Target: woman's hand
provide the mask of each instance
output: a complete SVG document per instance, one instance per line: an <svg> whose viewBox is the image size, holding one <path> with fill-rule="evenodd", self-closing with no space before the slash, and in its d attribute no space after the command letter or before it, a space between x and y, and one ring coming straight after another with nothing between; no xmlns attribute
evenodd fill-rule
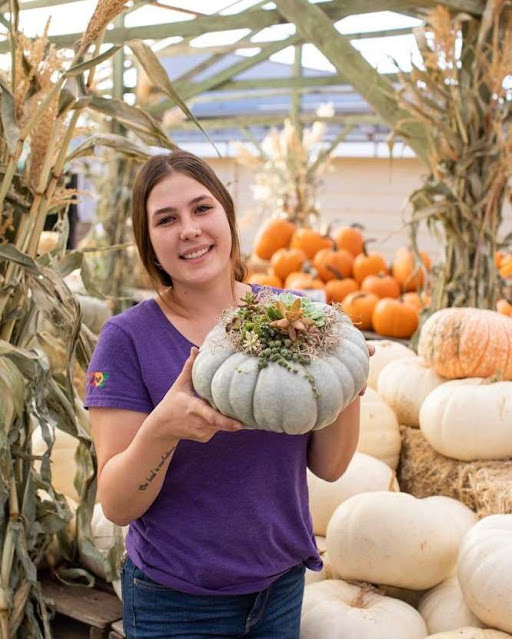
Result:
<svg viewBox="0 0 512 639"><path fill-rule="evenodd" d="M370 357L374 355L375 351L375 347L372 345L368 345L369 355ZM361 391L360 390L359 396L363 396L365 393L367 386L367 384L366 383Z"/></svg>
<svg viewBox="0 0 512 639"><path fill-rule="evenodd" d="M199 350L194 347L180 374L162 400L154 409L153 414L160 436L166 439L186 439L201 442L207 442L219 431L235 432L243 428L241 423L218 412L205 401L195 396L192 380L192 366Z"/></svg>

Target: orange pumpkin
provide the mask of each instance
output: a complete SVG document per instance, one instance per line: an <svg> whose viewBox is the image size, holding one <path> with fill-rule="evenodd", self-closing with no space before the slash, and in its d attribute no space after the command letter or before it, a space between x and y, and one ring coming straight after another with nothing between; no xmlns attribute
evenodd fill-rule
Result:
<svg viewBox="0 0 512 639"><path fill-rule="evenodd" d="M506 254L502 259L500 263L500 267L499 272L502 278L512 278L512 255Z"/></svg>
<svg viewBox="0 0 512 639"><path fill-rule="evenodd" d="M367 276L378 274L382 272L387 273L388 269L387 265L382 255L378 253L362 253L355 258L353 268L353 272L354 278L360 285Z"/></svg>
<svg viewBox="0 0 512 639"><path fill-rule="evenodd" d="M284 282L290 273L299 271L307 258L306 254L301 249L291 249L281 248L274 253L270 261L273 272Z"/></svg>
<svg viewBox="0 0 512 639"><path fill-rule="evenodd" d="M450 379L472 377L491 377L498 374L505 381L512 381L512 323L509 318L495 311L473 308L446 308L433 313L424 324L421 331L418 346L418 354L424 358L428 366L432 368L440 375Z"/></svg>
<svg viewBox="0 0 512 639"><path fill-rule="evenodd" d="M423 287L425 278L424 270L429 270L431 265L430 258L425 252L421 251L419 253L421 257L422 264L419 264L414 252L405 247L401 247L396 253L392 265L392 274L402 287L404 291L415 291Z"/></svg>
<svg viewBox="0 0 512 639"><path fill-rule="evenodd" d="M262 286L267 286L279 288L283 288L283 283L275 274L271 273L252 273L246 280L247 283L251 283L258 284Z"/></svg>
<svg viewBox="0 0 512 639"><path fill-rule="evenodd" d="M512 318L512 304L505 299L500 299L497 303L497 312Z"/></svg>
<svg viewBox="0 0 512 639"><path fill-rule="evenodd" d="M285 284L285 289L298 289L303 290L314 289L318 289L320 290L324 288L324 284L319 279L315 279L311 274L307 273L300 272L291 273L286 279Z"/></svg>
<svg viewBox="0 0 512 639"><path fill-rule="evenodd" d="M381 335L390 337L407 339L415 332L418 326L418 311L410 305L406 304L399 300L390 298L383 298L377 303L373 311L372 317L372 321L375 332Z"/></svg>
<svg viewBox="0 0 512 639"><path fill-rule="evenodd" d="M379 300L377 296L371 293L356 291L346 296L342 303L342 309L350 318L356 327L362 330L372 330L372 316L374 308Z"/></svg>
<svg viewBox="0 0 512 639"><path fill-rule="evenodd" d="M263 224L256 235L254 242L254 250L255 255L264 260L269 260L278 249L288 247L291 239L295 231L295 227L290 221L283 219L270 219Z"/></svg>
<svg viewBox="0 0 512 639"><path fill-rule="evenodd" d="M307 256L311 261L321 249L328 248L332 248L333 244L332 240L327 236L321 234L320 232L310 228L305 228L301 229L297 229L291 239L290 248L295 248L303 250Z"/></svg>
<svg viewBox="0 0 512 639"><path fill-rule="evenodd" d="M391 298L398 298L400 295L400 285L393 276L385 273L380 273L376 275L368 275L363 281L361 285L361 291L372 292L380 298L390 297Z"/></svg>
<svg viewBox="0 0 512 639"><path fill-rule="evenodd" d="M351 293L358 291L358 284L353 278L346 278L344 279L337 279L331 280L325 284L326 299L327 303L336 302L340 303Z"/></svg>
<svg viewBox="0 0 512 639"><path fill-rule="evenodd" d="M348 227L343 227L337 230L332 235L338 249L343 249L348 251L355 257L364 252L364 239L360 230L354 226L350 226Z"/></svg>
<svg viewBox="0 0 512 639"><path fill-rule="evenodd" d="M313 263L320 279L324 282L334 279L347 277L351 276L354 259L351 253L343 249L338 250L334 250L330 248L324 248L317 252L314 258Z"/></svg>
<svg viewBox="0 0 512 639"><path fill-rule="evenodd" d="M494 260L496 268L499 269L501 265L501 263L505 255L505 254L500 251L495 251L494 256Z"/></svg>
<svg viewBox="0 0 512 639"><path fill-rule="evenodd" d="M420 311L424 308L428 308L430 302L430 298L426 293L422 292L421 295L417 292L408 292L401 295L401 300L405 303L410 305Z"/></svg>

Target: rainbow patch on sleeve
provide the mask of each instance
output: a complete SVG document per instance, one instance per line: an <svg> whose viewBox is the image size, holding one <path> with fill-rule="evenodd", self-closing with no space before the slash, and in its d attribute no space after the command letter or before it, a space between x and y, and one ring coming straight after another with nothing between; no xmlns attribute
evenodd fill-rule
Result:
<svg viewBox="0 0 512 639"><path fill-rule="evenodd" d="M101 371L95 372L87 372L87 386L95 388L104 388L108 379L109 379L109 374Z"/></svg>

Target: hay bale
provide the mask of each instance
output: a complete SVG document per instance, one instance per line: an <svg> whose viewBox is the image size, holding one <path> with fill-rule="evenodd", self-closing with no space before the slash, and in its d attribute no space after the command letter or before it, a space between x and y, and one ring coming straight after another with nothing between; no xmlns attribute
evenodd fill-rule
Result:
<svg viewBox="0 0 512 639"><path fill-rule="evenodd" d="M457 499L476 512L480 518L492 514L503 514L512 513L512 460L480 461L467 462L451 459L436 452L425 439L422 432L405 426L400 426L402 445L397 475L401 490L420 498L436 495L443 495Z"/></svg>

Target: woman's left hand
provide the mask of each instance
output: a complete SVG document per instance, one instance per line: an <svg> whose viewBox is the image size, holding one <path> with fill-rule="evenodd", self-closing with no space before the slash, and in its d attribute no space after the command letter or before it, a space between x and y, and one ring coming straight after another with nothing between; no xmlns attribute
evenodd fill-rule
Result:
<svg viewBox="0 0 512 639"><path fill-rule="evenodd" d="M375 347L372 345L368 345L369 355L370 357L374 355L375 351ZM367 386L367 384L366 383L361 391L360 390L359 396L363 396L365 393Z"/></svg>

